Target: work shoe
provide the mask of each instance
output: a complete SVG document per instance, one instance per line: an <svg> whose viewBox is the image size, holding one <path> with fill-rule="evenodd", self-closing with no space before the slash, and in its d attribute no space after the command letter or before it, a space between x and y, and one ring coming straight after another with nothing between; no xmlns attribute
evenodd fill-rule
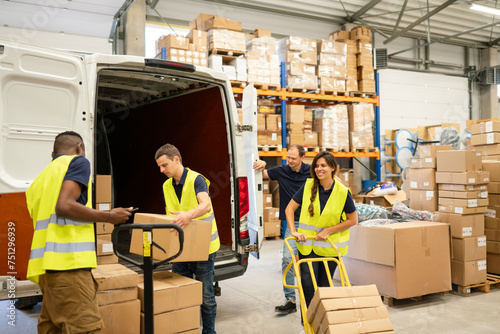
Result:
<svg viewBox="0 0 500 334"><path fill-rule="evenodd" d="M296 305L297 304L290 299L286 299L284 303L281 305L275 307L275 312L282 313L292 313L297 311Z"/></svg>

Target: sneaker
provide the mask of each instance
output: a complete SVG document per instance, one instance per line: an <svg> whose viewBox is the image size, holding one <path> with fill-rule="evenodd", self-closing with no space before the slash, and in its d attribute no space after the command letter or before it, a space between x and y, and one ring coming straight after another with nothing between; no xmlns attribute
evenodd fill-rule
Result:
<svg viewBox="0 0 500 334"><path fill-rule="evenodd" d="M296 303L294 302L290 299L286 299L286 301L281 305L275 307L275 312L282 313L292 313L297 311Z"/></svg>

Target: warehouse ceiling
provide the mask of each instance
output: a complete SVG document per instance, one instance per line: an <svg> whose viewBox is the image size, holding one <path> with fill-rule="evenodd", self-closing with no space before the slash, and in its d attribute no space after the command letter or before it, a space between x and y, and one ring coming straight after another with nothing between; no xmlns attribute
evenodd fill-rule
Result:
<svg viewBox="0 0 500 334"><path fill-rule="evenodd" d="M239 7L255 11L262 11L295 17L300 17L337 24L351 23L365 25L370 27L381 34L383 43L388 44L402 36L419 38L432 41L444 41L454 44L481 47L500 45L500 15L487 14L474 11L469 8L473 3L500 9L499 0L332 0L197 0L197 2ZM64 33L100 37L108 37L115 21L122 11L134 1L132 0L4 0L0 2L0 25L24 29L28 32L36 29ZM146 0L152 7L156 6L162 16L168 17L168 12L163 12L162 0Z"/></svg>

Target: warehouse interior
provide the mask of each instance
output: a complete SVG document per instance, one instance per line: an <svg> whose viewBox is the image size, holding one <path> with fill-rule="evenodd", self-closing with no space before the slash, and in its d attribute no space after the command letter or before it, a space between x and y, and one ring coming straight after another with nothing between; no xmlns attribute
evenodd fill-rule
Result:
<svg viewBox="0 0 500 334"><path fill-rule="evenodd" d="M210 191L221 243L215 272L217 310L216 331L224 333L497 333L500 323L496 306L500 298L500 216L500 18L500 5L497 0L338 0L279 0L271 2L258 0L108 0L10 0L0 2L0 79L3 95L11 92L13 60L7 49L16 47L42 54L46 48L60 51L63 57L90 57L99 53L98 60L112 64L96 76L94 93L86 93L95 99L95 143L87 149L97 161L93 164L95 208L127 207L131 202L142 213L165 214L160 186L166 179L149 160L164 141L176 142L188 166L204 175L212 184ZM274 308L283 302L282 254L286 224L281 217L278 181L262 179L238 158L247 156L245 120L252 120L257 157L273 169L288 163L289 144L299 143L305 147L304 163L311 163L318 152L326 150L334 154L340 167L336 177L352 192L359 223L350 229L349 250L342 260L352 286L375 286L376 291L348 290L355 306L333 306L327 302L341 297L322 292L304 313L297 295L297 313L279 314ZM128 297L101 296L100 309L107 326L103 333L144 333L144 288L142 270L113 255L112 226L96 224L99 266L121 265L124 269L112 283L104 269L93 274ZM10 98L0 102L0 121L4 134L0 144L0 212L12 205L1 201L22 194L41 169L20 168L10 161L15 152L8 140L22 142L25 129ZM156 306L157 333L200 333L199 305ZM1 333L35 332L42 305L39 290L34 289L34 307L12 311L10 299L0 294ZM258 200L254 210L261 223L241 221L241 175L248 175L249 194ZM147 75L131 69L146 60L185 63L185 69L165 75L145 66ZM127 232L119 250L139 259L131 245L140 241L140 236ZM1 220L0 240L7 240L13 206ZM255 120L248 115L247 88L255 86ZM338 320L332 313L354 311L354 320ZM157 279L164 284L191 286L189 282L169 283L169 275ZM51 162L38 143L34 155ZM90 60L78 78L94 71ZM5 263L0 266L0 277L9 277ZM28 257L28 243L16 255ZM36 107L35 102L26 102L21 111ZM343 286L337 270L333 285ZM127 312L132 312L133 325L127 326ZM1 293L8 293L8 280L3 283ZM44 136L43 150L53 144ZM8 323L14 311L17 326ZM43 124L56 130L61 124ZM364 298L376 296L374 305ZM99 188L108 193L99 199ZM313 49L299 49L310 42ZM157 218L140 217L148 223ZM7 258L7 249L0 256Z"/></svg>

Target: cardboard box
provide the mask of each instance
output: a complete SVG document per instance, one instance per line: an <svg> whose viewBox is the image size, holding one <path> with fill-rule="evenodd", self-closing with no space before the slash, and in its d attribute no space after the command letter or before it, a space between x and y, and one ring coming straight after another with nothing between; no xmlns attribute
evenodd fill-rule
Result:
<svg viewBox="0 0 500 334"><path fill-rule="evenodd" d="M485 229L500 229L500 218L493 218L485 217Z"/></svg>
<svg viewBox="0 0 500 334"><path fill-rule="evenodd" d="M156 46L157 50L160 50L160 48L164 47L168 49L175 48L173 49L178 49L189 50L189 39L183 36L170 34L170 35L165 36L161 36L156 42Z"/></svg>
<svg viewBox="0 0 500 334"><path fill-rule="evenodd" d="M275 131L265 130L267 131L268 141L267 139L268 145L274 145L272 146L280 145L282 144L281 133L281 131Z"/></svg>
<svg viewBox="0 0 500 334"><path fill-rule="evenodd" d="M486 171L490 172L490 181L494 181L496 182L500 181L500 161L492 161L486 160L482 162L482 164L483 170Z"/></svg>
<svg viewBox="0 0 500 334"><path fill-rule="evenodd" d="M436 184L435 173L435 169L409 169L409 175L410 189L412 190L416 189L423 190L433 190L437 188Z"/></svg>
<svg viewBox="0 0 500 334"><path fill-rule="evenodd" d="M482 199L484 198L476 199L465 199L449 198L439 197L439 201L438 202L440 206L447 206L460 207L469 208L484 207L488 205L488 199Z"/></svg>
<svg viewBox="0 0 500 334"><path fill-rule="evenodd" d="M281 234L281 221L271 220L273 221L264 221L264 237L271 237L280 236Z"/></svg>
<svg viewBox="0 0 500 334"><path fill-rule="evenodd" d="M410 209L430 211L433 212L437 210L437 191L433 190L410 190Z"/></svg>
<svg viewBox="0 0 500 334"><path fill-rule="evenodd" d="M184 239L183 250L180 256L170 262L206 261L208 258L212 227L212 222L201 220L193 220L183 229L184 235ZM153 259L164 260L176 254L179 249L179 241L176 230L164 229L157 229L153 231L153 241L165 249L166 253L153 246L151 247ZM171 223L177 217L170 215L164 215L140 213L136 213L134 219L134 224ZM130 253L143 255L143 236L142 231L133 229L130 247Z"/></svg>
<svg viewBox="0 0 500 334"><path fill-rule="evenodd" d="M492 206L500 206L500 194L489 194L489 204Z"/></svg>
<svg viewBox="0 0 500 334"><path fill-rule="evenodd" d="M418 154L420 158L436 158L437 156L437 152L440 151L448 150L452 150L452 146L450 145L419 145L418 148Z"/></svg>
<svg viewBox="0 0 500 334"><path fill-rule="evenodd" d="M435 178L436 183L459 184L471 185L472 184L483 184L489 182L490 173L486 171L472 171L468 172L457 173L443 172L436 172L436 180Z"/></svg>
<svg viewBox="0 0 500 334"><path fill-rule="evenodd" d="M491 156L495 156L500 155L500 144L491 144L489 145L482 145L474 146L474 150L479 151L480 151L482 155L488 159L487 157Z"/></svg>
<svg viewBox="0 0 500 334"><path fill-rule="evenodd" d="M255 29L253 34L254 34L256 38L258 38L266 36L271 37L271 31L267 29Z"/></svg>
<svg viewBox="0 0 500 334"><path fill-rule="evenodd" d="M202 286L202 282L167 271L154 272L154 315L175 310L201 305L203 299ZM144 289L143 276L140 276L138 287L138 298L141 303L141 311L144 312Z"/></svg>
<svg viewBox="0 0 500 334"><path fill-rule="evenodd" d="M396 200L397 199L401 201L407 200L406 199L406 194L403 190L399 190L396 194L390 195L379 196L370 194L366 195L358 195L358 198L362 198L364 199L364 203L372 205L377 205L385 207L392 207L392 206Z"/></svg>
<svg viewBox="0 0 500 334"><path fill-rule="evenodd" d="M263 216L264 222L279 221L279 208L267 207L265 208L264 209L264 218Z"/></svg>
<svg viewBox="0 0 500 334"><path fill-rule="evenodd" d="M489 253L496 254L500 254L500 242L492 240L489 240L486 242L487 246L487 252Z"/></svg>
<svg viewBox="0 0 500 334"><path fill-rule="evenodd" d="M407 298L451 290L450 271L450 248L449 225L444 223L426 222L417 221L371 227L359 225L350 228L350 242L348 254L343 257L351 284L358 285L376 284L379 292L384 295L396 298Z"/></svg>
<svg viewBox="0 0 500 334"><path fill-rule="evenodd" d="M271 207L272 207L272 194L263 194L263 200L264 208Z"/></svg>
<svg viewBox="0 0 500 334"><path fill-rule="evenodd" d="M500 254L487 253L487 271L490 273L496 274L500 274Z"/></svg>
<svg viewBox="0 0 500 334"><path fill-rule="evenodd" d="M478 171L482 169L482 158L480 152L472 151L466 151L464 150L460 151L437 151L437 172L459 172Z"/></svg>
<svg viewBox="0 0 500 334"><path fill-rule="evenodd" d="M494 132L500 132L500 122L498 121L489 121L487 122L477 123L472 125L471 128L471 134L474 135L487 133Z"/></svg>
<svg viewBox="0 0 500 334"><path fill-rule="evenodd" d="M102 265L111 264L118 264L118 258L116 255L112 254L110 255L105 255L97 256L97 264L98 266Z"/></svg>
<svg viewBox="0 0 500 334"><path fill-rule="evenodd" d="M465 215L474 214L485 213L487 209L488 208L484 206L480 207L469 208L465 207L447 206L438 205L438 210L439 212L450 213L461 214Z"/></svg>
<svg viewBox="0 0 500 334"><path fill-rule="evenodd" d="M500 133L496 132L492 132L490 133L481 134L473 135L471 137L471 146L482 145L496 144L500 143Z"/></svg>
<svg viewBox="0 0 500 334"><path fill-rule="evenodd" d="M486 186L489 193L500 194L500 182L491 182Z"/></svg>
<svg viewBox="0 0 500 334"><path fill-rule="evenodd" d="M114 254L113 248L113 244L110 239L111 239L111 235L109 234L105 234L107 235L99 235L96 240L96 252L97 256Z"/></svg>
<svg viewBox="0 0 500 334"><path fill-rule="evenodd" d="M329 35L330 40L346 40L350 39L350 32L348 31L343 31L339 30L334 32Z"/></svg>
<svg viewBox="0 0 500 334"><path fill-rule="evenodd" d="M488 188L488 184L469 185L461 184L438 184L438 189L440 190L455 191L481 191L479 192L489 191Z"/></svg>
<svg viewBox="0 0 500 334"><path fill-rule="evenodd" d="M500 206L489 206L487 209L486 214L485 212L485 217L492 218L500 218Z"/></svg>
<svg viewBox="0 0 500 334"><path fill-rule="evenodd" d="M469 191L457 191L439 190L439 197L441 198L445 198L466 199L487 199L488 197L488 192L486 191L479 191L475 190Z"/></svg>
<svg viewBox="0 0 500 334"><path fill-rule="evenodd" d="M263 193L266 194L270 194L269 184L269 180L263 180L262 187Z"/></svg>
<svg viewBox="0 0 500 334"><path fill-rule="evenodd" d="M343 185L347 187L351 190L352 194L357 194L357 188L356 190L354 171L353 169L346 168L342 168L338 170L337 175Z"/></svg>
<svg viewBox="0 0 500 334"><path fill-rule="evenodd" d="M489 241L500 241L500 230L498 229L492 229L486 228L485 231L486 240Z"/></svg>
<svg viewBox="0 0 500 334"><path fill-rule="evenodd" d="M281 131L281 124L282 126L281 119L281 115L275 114L267 114L266 117L266 128L267 130L276 131Z"/></svg>
<svg viewBox="0 0 500 334"><path fill-rule="evenodd" d="M101 331L101 333L110 334L116 333L131 334L137 334L140 330L140 304L139 300L135 299L136 300L130 301L99 306L99 311L105 327Z"/></svg>
<svg viewBox="0 0 500 334"><path fill-rule="evenodd" d="M464 262L452 260L451 263L451 269L452 283L458 285L465 286L485 282L487 278L486 258L482 260L472 261L468 262Z"/></svg>
<svg viewBox="0 0 500 334"><path fill-rule="evenodd" d="M410 168L414 169L431 168L436 168L436 158L411 158L410 161Z"/></svg>
<svg viewBox="0 0 500 334"><path fill-rule="evenodd" d="M111 203L112 199L112 180L111 175L96 175L96 203Z"/></svg>
<svg viewBox="0 0 500 334"><path fill-rule="evenodd" d="M104 305L123 302L133 300L137 300L138 296L138 291L137 287L131 287L129 288L118 289L108 290L104 290L98 291L97 298L98 304L99 306Z"/></svg>
<svg viewBox="0 0 500 334"><path fill-rule="evenodd" d="M304 146L318 146L318 135L316 131L304 131Z"/></svg>
<svg viewBox="0 0 500 334"><path fill-rule="evenodd" d="M347 333L384 333L393 329L391 322L389 318L379 319L362 321L350 323L338 324L333 325L329 325L328 328L324 333L328 334Z"/></svg>
<svg viewBox="0 0 500 334"><path fill-rule="evenodd" d="M452 238L452 246L453 251L452 260L467 262L477 260L486 259L486 235L477 237L457 238Z"/></svg>
<svg viewBox="0 0 500 334"><path fill-rule="evenodd" d="M92 274L99 285L99 291L137 287L139 276L136 272L120 264L108 264L106 265L101 265L96 268L92 270Z"/></svg>
<svg viewBox="0 0 500 334"><path fill-rule="evenodd" d="M451 229L451 236L454 238L475 237L484 235L485 218L483 214L469 215L463 215L448 213L439 213L439 221L449 224Z"/></svg>
<svg viewBox="0 0 500 334"><path fill-rule="evenodd" d="M102 222L97 222L95 224L96 235L108 234L112 233L113 229L114 229L114 225L110 223Z"/></svg>
<svg viewBox="0 0 500 334"><path fill-rule="evenodd" d="M286 121L292 123L298 123L302 124L305 120L305 109L303 105L287 105L286 117Z"/></svg>
<svg viewBox="0 0 500 334"><path fill-rule="evenodd" d="M154 315L154 334L166 334L183 333L190 330L197 329L199 334L200 318L200 306L197 306ZM141 334L144 334L144 313L141 312L140 317Z"/></svg>
<svg viewBox="0 0 500 334"><path fill-rule="evenodd" d="M330 325L336 324L357 322L361 320L371 320L388 318L390 317L386 306L380 306L373 308L364 308L362 309L348 310L330 311L325 313L322 320L321 328L326 328Z"/></svg>

